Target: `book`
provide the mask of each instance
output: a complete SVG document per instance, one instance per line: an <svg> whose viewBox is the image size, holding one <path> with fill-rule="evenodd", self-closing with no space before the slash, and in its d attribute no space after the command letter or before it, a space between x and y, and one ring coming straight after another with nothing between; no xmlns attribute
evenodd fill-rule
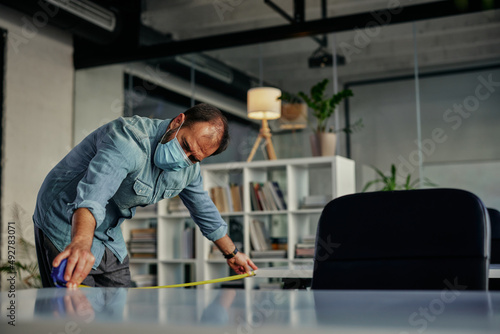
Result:
<svg viewBox="0 0 500 334"><path fill-rule="evenodd" d="M258 200L255 191L255 186L253 182L250 182L249 186L250 190L250 194L251 206L252 211L256 211L260 210L259 207Z"/></svg>
<svg viewBox="0 0 500 334"><path fill-rule="evenodd" d="M229 185L228 185L223 188L224 192L224 203L225 211L223 212L233 212L233 205L232 198Z"/></svg>
<svg viewBox="0 0 500 334"><path fill-rule="evenodd" d="M287 206L283 193L280 188L278 183L274 181L272 181L273 189L275 190L276 194L279 199L279 203L282 208L282 210L287 210Z"/></svg>
<svg viewBox="0 0 500 334"><path fill-rule="evenodd" d="M269 181L262 185L262 189L264 194L264 200L266 201L266 205L269 211L270 210L278 210L278 207L275 201L270 188L272 185L271 186Z"/></svg>
<svg viewBox="0 0 500 334"><path fill-rule="evenodd" d="M233 212L242 212L243 210L243 206L241 193L242 187L234 184L230 186L230 190L233 207Z"/></svg>
<svg viewBox="0 0 500 334"><path fill-rule="evenodd" d="M250 184L250 188L252 200L252 209L255 211L260 211L264 210L259 194L260 185L257 183L251 182Z"/></svg>
<svg viewBox="0 0 500 334"><path fill-rule="evenodd" d="M255 250L264 250L265 244L260 241L260 237L255 223L254 222L255 220L250 223L250 239L252 247Z"/></svg>
<svg viewBox="0 0 500 334"><path fill-rule="evenodd" d="M250 225L250 237L254 250L260 251L269 250L271 249L271 243L269 235L264 222L253 219Z"/></svg>
<svg viewBox="0 0 500 334"><path fill-rule="evenodd" d="M209 193L212 200L217 208L219 212L223 213L228 212L239 212L243 211L243 206L241 193L242 187L238 185L232 184L222 187L219 186L210 188Z"/></svg>

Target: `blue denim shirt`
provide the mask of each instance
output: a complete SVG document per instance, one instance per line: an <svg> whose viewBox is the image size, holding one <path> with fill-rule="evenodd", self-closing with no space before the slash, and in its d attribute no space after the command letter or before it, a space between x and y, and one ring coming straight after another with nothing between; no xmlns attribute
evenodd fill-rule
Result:
<svg viewBox="0 0 500 334"><path fill-rule="evenodd" d="M134 216L136 206L144 206L155 203L163 199L179 195L204 236L213 241L223 237L227 232L227 225L223 220L208 194L203 188L199 163L175 172L166 172L157 167L153 161L155 149L168 126L170 120L157 120L135 116L130 118L120 118L102 126L88 136L62 159L49 173L44 181L38 194L35 212L33 218L35 223L61 252L71 241L71 218L75 209L84 207L91 211L96 221L96 226L91 251L95 257L94 270L99 265L106 245L122 263L127 254L127 250L120 228L121 222Z"/></svg>

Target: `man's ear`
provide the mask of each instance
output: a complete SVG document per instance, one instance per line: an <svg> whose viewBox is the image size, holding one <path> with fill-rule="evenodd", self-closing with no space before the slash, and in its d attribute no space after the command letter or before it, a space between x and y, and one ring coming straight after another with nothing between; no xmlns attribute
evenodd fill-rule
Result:
<svg viewBox="0 0 500 334"><path fill-rule="evenodd" d="M175 118L176 126L177 127L181 126L181 124L183 124L185 120L185 115L186 114L182 113L180 114Z"/></svg>

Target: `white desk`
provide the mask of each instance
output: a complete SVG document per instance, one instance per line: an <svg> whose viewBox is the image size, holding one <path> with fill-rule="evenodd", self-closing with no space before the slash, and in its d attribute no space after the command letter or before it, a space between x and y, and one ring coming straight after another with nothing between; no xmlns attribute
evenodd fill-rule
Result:
<svg viewBox="0 0 500 334"><path fill-rule="evenodd" d="M277 267L269 267L261 268L256 271L256 277L279 278L312 278L313 272L313 265L309 265L296 265ZM491 264L489 271L489 278L500 278L500 264Z"/></svg>
<svg viewBox="0 0 500 334"><path fill-rule="evenodd" d="M16 327L9 326L5 311L11 300L6 292L1 293L1 309L0 332L4 334L11 333L73 333L120 334L153 333L254 334L309 333L382 333L386 334L417 333L421 331L427 333L497 333L500 328L500 293L476 292L459 290L425 291L337 291L274 290L270 291L246 290L164 289L148 290L109 288L91 288L72 290L52 288L48 289L16 291Z"/></svg>

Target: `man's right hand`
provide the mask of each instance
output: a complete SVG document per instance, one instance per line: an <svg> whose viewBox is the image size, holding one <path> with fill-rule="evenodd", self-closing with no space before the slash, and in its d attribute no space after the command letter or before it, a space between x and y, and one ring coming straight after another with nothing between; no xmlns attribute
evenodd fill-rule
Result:
<svg viewBox="0 0 500 334"><path fill-rule="evenodd" d="M57 255L52 263L53 267L58 267L62 260L68 258L64 278L67 282L66 286L70 288L78 287L81 283L89 274L95 261L95 256L91 253L91 249L96 223L94 217L88 208L79 208L74 211L72 219L72 242L66 247L64 251Z"/></svg>
<svg viewBox="0 0 500 334"><path fill-rule="evenodd" d="M66 287L71 288L78 287L81 283L89 274L95 261L95 258L91 252L91 242L89 246L88 241L73 239L73 241L68 245L64 251L57 255L52 263L53 267L58 267L63 259L68 258L64 278L67 282Z"/></svg>

